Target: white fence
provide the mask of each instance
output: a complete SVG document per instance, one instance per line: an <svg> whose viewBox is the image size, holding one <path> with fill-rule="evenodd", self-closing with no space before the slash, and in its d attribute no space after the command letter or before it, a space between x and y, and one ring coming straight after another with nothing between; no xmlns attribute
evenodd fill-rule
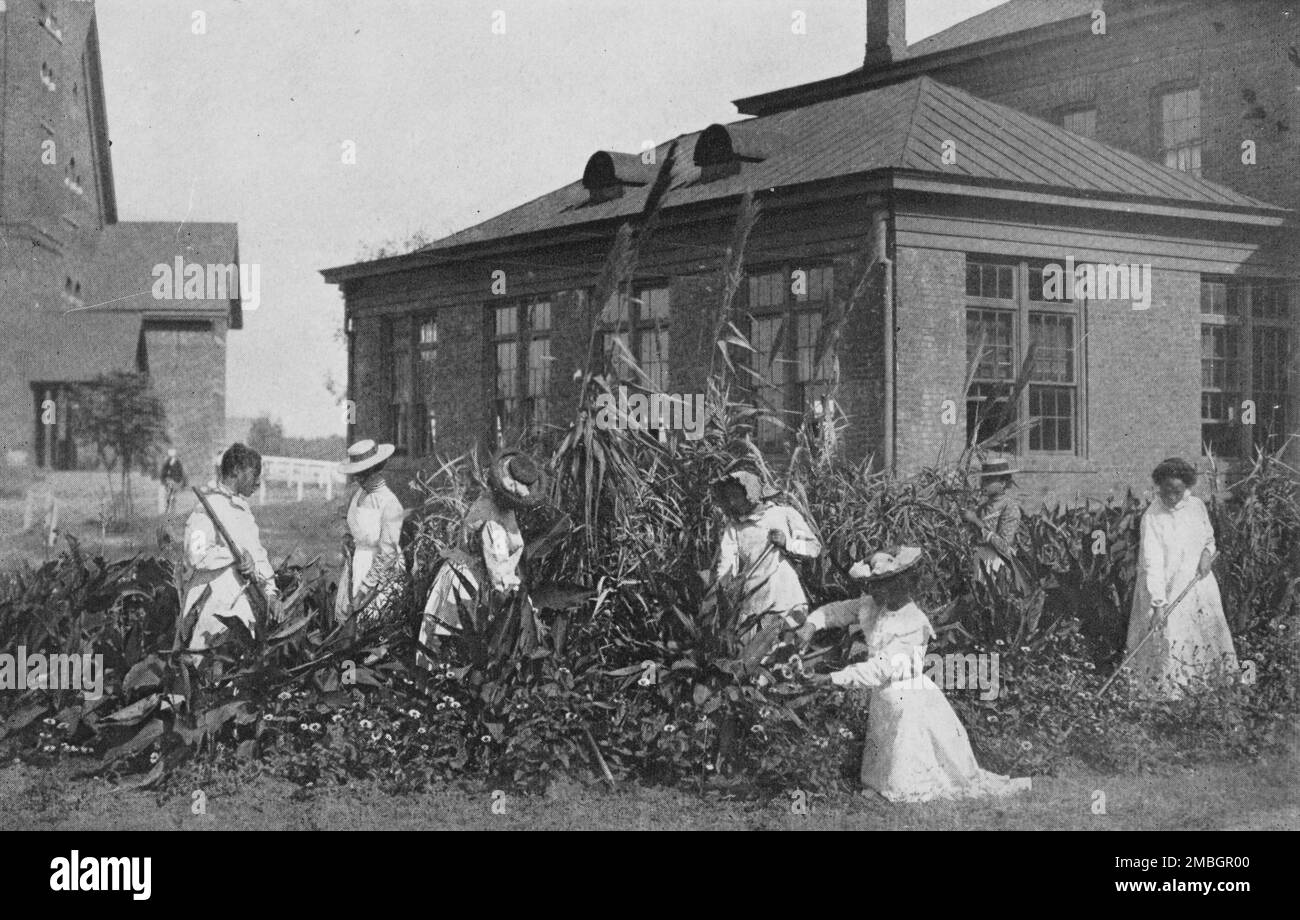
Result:
<svg viewBox="0 0 1300 920"><path fill-rule="evenodd" d="M302 501L304 496L304 486L309 484L315 487L324 489L327 501L333 499L335 483L346 484L346 476L338 471L339 462L264 456L262 460L262 471L259 503L266 503L266 483L281 483L296 487L297 501Z"/></svg>

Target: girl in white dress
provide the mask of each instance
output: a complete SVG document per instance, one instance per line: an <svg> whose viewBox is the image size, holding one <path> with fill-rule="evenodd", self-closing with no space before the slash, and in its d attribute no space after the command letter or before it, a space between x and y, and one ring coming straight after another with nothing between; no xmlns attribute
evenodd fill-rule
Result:
<svg viewBox="0 0 1300 920"><path fill-rule="evenodd" d="M1152 475L1158 494L1143 515L1141 526L1140 561L1127 638L1126 655L1134 656L1130 663L1141 695L1157 699L1178 699L1190 687L1233 678L1238 672L1238 665L1219 590L1211 565L1216 551L1214 532L1203 501L1187 492L1197 479L1193 466L1178 458L1170 458L1157 465ZM1193 587L1175 608L1166 609L1199 576Z"/></svg>
<svg viewBox="0 0 1300 920"><path fill-rule="evenodd" d="M926 645L935 633L925 613L912 601L912 570L922 556L918 548L904 547L896 556L877 552L869 563L857 563L849 572L866 583L868 593L861 598L824 605L812 613L798 633L806 643L818 629L860 624L869 659L828 675L836 686L871 689L866 741L861 771L862 784L894 803L1007 795L1030 789L1030 779L1013 779L981 769L975 759L967 733L939 687L922 672Z"/></svg>
<svg viewBox="0 0 1300 920"><path fill-rule="evenodd" d="M741 470L732 472L713 483L714 500L725 517L714 574L715 582L725 589L743 578L740 623L751 623L751 628L795 628L803 622L808 613L808 601L791 558L815 558L821 553L821 544L814 530L793 507L773 501L775 494L765 489L755 473Z"/></svg>
<svg viewBox="0 0 1300 920"><path fill-rule="evenodd" d="M357 607L358 622L363 625L375 622L402 591L406 574L405 563L399 544L405 513L399 499L387 486L383 474L385 464L396 448L391 444L379 444L367 439L348 447L348 461L340 466L340 471L355 478L360 486L350 502L347 517L348 536L344 544L344 564L336 594L335 613L337 621L345 621Z"/></svg>
<svg viewBox="0 0 1300 920"><path fill-rule="evenodd" d="M460 610L474 608L480 586L486 582L489 589L503 596L513 595L522 585L518 569L525 545L514 512L537 506L545 500L546 480L542 470L526 455L511 450L495 457L489 469L488 488L468 510L462 523L459 542L448 552L430 590L419 635L420 644L435 649L441 636L447 636L460 625ZM434 661L422 650L417 652L417 664L432 670Z"/></svg>

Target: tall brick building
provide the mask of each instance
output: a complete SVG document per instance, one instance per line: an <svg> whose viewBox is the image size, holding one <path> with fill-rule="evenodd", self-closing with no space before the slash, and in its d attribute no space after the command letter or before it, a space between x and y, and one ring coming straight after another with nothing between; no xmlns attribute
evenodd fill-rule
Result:
<svg viewBox="0 0 1300 920"><path fill-rule="evenodd" d="M605 342L620 338L663 392L690 393L701 389L714 348L709 333L720 290L720 263L742 193L753 189L764 210L751 241L741 302L755 366L769 381L752 395L797 426L834 375L831 363L813 366L820 324L845 303L858 266L875 259L865 297L835 347L848 452L903 471L957 455L982 405L995 407L1033 345L1032 381L1002 413L1037 422L1007 445L1031 490L1065 497L1142 483L1155 461L1172 454L1247 458L1255 444L1275 447L1300 426L1295 351L1300 254L1300 50L1300 23L1284 2L1015 0L908 47L903 0L869 0L865 66L844 76L738 101L738 109L754 118L684 136L658 231L640 261L631 302L610 304L600 315ZM589 341L588 300L617 226L640 212L656 167L634 153L596 152L573 184L405 256L327 270L345 295L357 432L393 439L407 469L531 425L564 423L576 398L572 376ZM1044 295L1044 274L1075 263L1117 282L1121 265L1150 284L1144 292L1080 289L1061 299ZM765 425L758 440L776 453L789 434Z"/></svg>
<svg viewBox="0 0 1300 920"><path fill-rule="evenodd" d="M238 284L231 286L222 271L238 262L236 225L117 221L94 4L80 0L0 0L0 297L4 333L0 338L0 462L62 469L78 464L78 423L74 386L113 370L146 370L167 411L170 435L189 468L202 470L224 435L225 335L241 323ZM182 275L170 293L158 283L179 267Z"/></svg>

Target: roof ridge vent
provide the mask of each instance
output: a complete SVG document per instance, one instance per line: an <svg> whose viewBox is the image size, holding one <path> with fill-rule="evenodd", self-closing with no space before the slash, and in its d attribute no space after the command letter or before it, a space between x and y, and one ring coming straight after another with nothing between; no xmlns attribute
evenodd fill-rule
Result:
<svg viewBox="0 0 1300 920"><path fill-rule="evenodd" d="M743 162L760 162L765 158L753 152L738 149L728 128L718 123L714 123L705 128L698 136L694 150L693 163L701 169L701 181L709 181L716 178L738 174Z"/></svg>
<svg viewBox="0 0 1300 920"><path fill-rule="evenodd" d="M641 187L650 184L655 177L657 167L652 163L648 164L637 154L601 150L591 155L587 162L582 179L583 187L590 191L593 203L621 197L626 186Z"/></svg>

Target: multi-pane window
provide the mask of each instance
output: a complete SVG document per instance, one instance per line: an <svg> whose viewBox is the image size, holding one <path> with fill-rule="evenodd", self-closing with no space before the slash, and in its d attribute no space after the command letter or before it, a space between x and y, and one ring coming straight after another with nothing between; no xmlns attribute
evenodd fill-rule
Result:
<svg viewBox="0 0 1300 920"><path fill-rule="evenodd" d="M816 352L823 316L831 308L834 286L833 268L829 266L796 265L750 274L748 287L749 341L753 349L751 369L761 377L753 382L756 401L769 412L759 420L756 434L760 450L780 450L786 446L793 431L797 431L818 400L824 399L830 387L834 357L828 353L817 363Z"/></svg>
<svg viewBox="0 0 1300 920"><path fill-rule="evenodd" d="M1202 137L1200 92L1198 88L1190 88L1165 93L1159 96L1159 117L1160 149L1164 165L1201 176Z"/></svg>
<svg viewBox="0 0 1300 920"><path fill-rule="evenodd" d="M385 345L384 366L388 380L389 410L388 421L389 437L398 451L407 451L410 447L411 417L413 398L411 372L411 325L409 316L389 318L384 321L384 341Z"/></svg>
<svg viewBox="0 0 1300 920"><path fill-rule="evenodd" d="M1080 454L1080 367L1078 306L1070 299L1049 299L1043 294L1043 262L970 256L966 266L967 361L973 369L971 388L967 394L967 437L981 443L1018 420L1033 421L1028 430L1016 432L990 446L1005 453ZM1015 392L1016 378L1032 353L1027 384L1018 396Z"/></svg>
<svg viewBox="0 0 1300 920"><path fill-rule="evenodd" d="M630 298L622 295L611 298L602 311L601 319L604 348L619 379L629 383L635 383L655 392L666 392L669 385L669 291L667 287L638 288ZM629 355L636 361L645 377L635 373L627 359Z"/></svg>
<svg viewBox="0 0 1300 920"><path fill-rule="evenodd" d="M1062 125L1067 131L1087 137L1092 138L1096 136L1096 123L1097 109L1089 107L1065 112L1062 116Z"/></svg>
<svg viewBox="0 0 1300 920"><path fill-rule="evenodd" d="M533 298L494 306L491 313L494 380L493 411L498 425L503 430L519 427L541 427L549 423L552 397L551 358L552 305L551 300Z"/></svg>
<svg viewBox="0 0 1300 920"><path fill-rule="evenodd" d="M436 318L432 316L418 316L416 320L416 351L415 372L418 401L414 410L414 419L417 425L415 449L419 455L428 455L432 453L436 444L436 420L433 405L433 395L435 391L434 370L437 360L438 336Z"/></svg>
<svg viewBox="0 0 1300 920"><path fill-rule="evenodd" d="M1291 352L1290 307L1287 287L1281 283L1260 280L1207 277L1201 281L1201 410L1203 442L1215 455L1229 458L1247 456L1253 444L1269 451L1279 448L1286 439L1288 413L1287 368ZM1247 399L1254 403L1254 421L1244 415L1243 405Z"/></svg>

